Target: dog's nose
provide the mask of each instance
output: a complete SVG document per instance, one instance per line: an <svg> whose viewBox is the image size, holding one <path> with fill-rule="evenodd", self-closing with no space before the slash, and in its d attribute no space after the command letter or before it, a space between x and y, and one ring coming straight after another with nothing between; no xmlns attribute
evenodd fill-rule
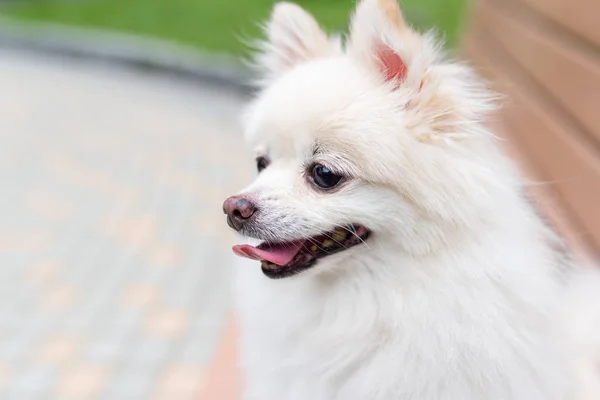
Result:
<svg viewBox="0 0 600 400"><path fill-rule="evenodd" d="M251 200L244 196L232 196L223 202L223 210L226 215L227 213L227 221L230 227L238 231L241 229L256 212L256 206Z"/></svg>

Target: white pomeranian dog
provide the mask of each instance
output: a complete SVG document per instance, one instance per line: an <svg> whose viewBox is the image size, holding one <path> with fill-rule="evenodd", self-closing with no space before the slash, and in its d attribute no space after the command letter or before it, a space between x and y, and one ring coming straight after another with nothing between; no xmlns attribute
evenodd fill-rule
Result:
<svg viewBox="0 0 600 400"><path fill-rule="evenodd" d="M409 29L395 0L363 0L357 6L346 43L323 32L313 18L296 4L278 3L266 28L268 38L257 60L263 73L262 88L245 117L246 138L256 151L259 174L255 182L223 203L229 225L244 235L264 241L256 246L245 244L234 246L235 254L261 262L261 268L243 265L237 286L245 399L270 400L559 400L600 399L597 382L600 341L600 278L571 263L560 242L528 202L518 170L500 150L484 121L493 107L492 97L468 67L444 59L435 38Z"/></svg>

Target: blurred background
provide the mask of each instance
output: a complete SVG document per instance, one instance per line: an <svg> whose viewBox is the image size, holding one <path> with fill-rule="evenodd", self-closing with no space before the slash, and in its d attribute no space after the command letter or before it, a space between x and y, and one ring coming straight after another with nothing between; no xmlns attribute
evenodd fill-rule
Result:
<svg viewBox="0 0 600 400"><path fill-rule="evenodd" d="M269 15L274 1L269 0L74 0L3 0L9 4L4 13L23 19L38 21L51 21L82 26L97 27L158 37L196 46L204 50L242 55L247 55L242 39L255 39L260 31L259 26ZM403 10L412 23L422 28L435 27L446 35L450 44L455 43L464 17L468 0L402 0ZM349 15L355 4L354 0L300 0L296 2L315 15L323 26L334 31L345 31Z"/></svg>
<svg viewBox="0 0 600 400"><path fill-rule="evenodd" d="M238 61L249 54L244 43L259 36L259 23L267 18L274 2L265 0L0 0L0 399L237 399L239 381L235 367L235 325L232 318L229 283L234 259L229 248L234 239L221 213L221 201L253 179L254 165L241 140L237 117L249 94L248 73ZM407 19L419 29L433 28L446 38L449 51L474 63L497 90L507 95L507 105L492 122L510 152L535 183L530 190L545 214L584 258L597 257L600 246L600 28L600 2L583 0L406 0L401 2ZM344 31L354 0L297 0L330 31Z"/></svg>

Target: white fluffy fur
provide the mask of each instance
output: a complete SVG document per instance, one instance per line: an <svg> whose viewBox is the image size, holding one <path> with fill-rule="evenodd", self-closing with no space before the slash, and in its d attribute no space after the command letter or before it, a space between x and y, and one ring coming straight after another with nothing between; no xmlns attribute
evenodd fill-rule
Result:
<svg viewBox="0 0 600 400"><path fill-rule="evenodd" d="M294 4L278 4L267 28L269 41L259 59L265 69L265 85L246 115L246 137L259 154L270 157L271 163L243 193L255 199L259 208L254 234L270 240L289 240L316 235L340 225L356 223L369 227L373 233L366 243L321 260L315 267L287 280L268 280L257 265L242 265L237 290L242 336L242 361L245 378L245 399L271 400L436 399L467 400L563 400L597 396L594 364L599 358L600 324L585 316L567 324L559 311L565 307L571 275L578 275L555 236L537 216L524 195L521 177L482 123L491 107L490 97L467 67L443 60L431 36L419 36L405 25L394 0L364 0L357 9L345 51L326 36L308 14ZM348 177L347 183L333 193L318 192L307 183L304 170L317 161ZM408 67L406 75L394 83L384 78L376 49L383 45L397 53ZM600 281L595 288L585 279L587 291L577 291L568 310L578 310L582 301L587 305L587 316L600 314L591 304L600 304Z"/></svg>

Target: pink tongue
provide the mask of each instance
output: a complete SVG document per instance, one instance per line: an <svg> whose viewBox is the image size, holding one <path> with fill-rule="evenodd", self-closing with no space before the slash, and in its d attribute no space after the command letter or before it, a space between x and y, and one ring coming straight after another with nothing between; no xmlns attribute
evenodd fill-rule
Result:
<svg viewBox="0 0 600 400"><path fill-rule="evenodd" d="M267 245L262 244L257 247L245 244L243 245L237 245L232 248L235 254L242 257L258 260L265 260L280 266L284 266L291 262L302 246L304 242L302 241L297 241L283 244Z"/></svg>

